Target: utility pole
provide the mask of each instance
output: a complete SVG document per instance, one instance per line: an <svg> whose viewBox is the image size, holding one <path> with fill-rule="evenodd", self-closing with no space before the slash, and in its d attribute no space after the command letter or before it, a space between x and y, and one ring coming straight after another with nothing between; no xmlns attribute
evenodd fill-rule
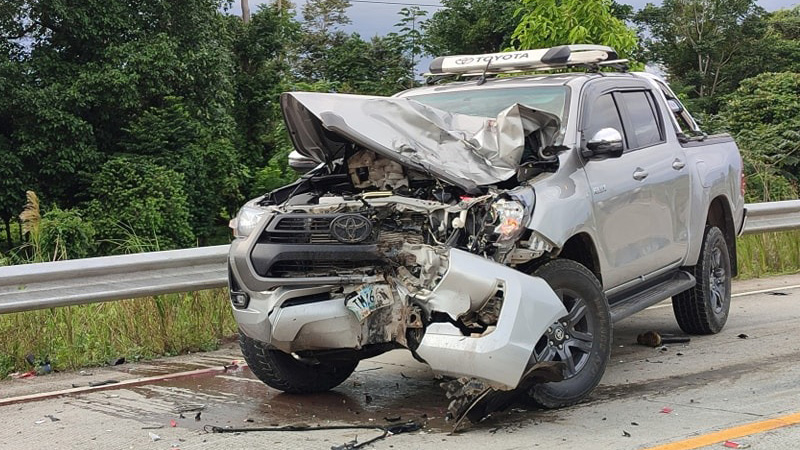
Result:
<svg viewBox="0 0 800 450"><path fill-rule="evenodd" d="M242 19L245 24L249 23L250 19L250 14L249 1L247 0L241 0L242 15Z"/></svg>

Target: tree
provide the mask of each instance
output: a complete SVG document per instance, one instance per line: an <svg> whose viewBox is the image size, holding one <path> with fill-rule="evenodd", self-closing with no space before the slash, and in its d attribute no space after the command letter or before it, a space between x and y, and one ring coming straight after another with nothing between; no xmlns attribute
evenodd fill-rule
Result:
<svg viewBox="0 0 800 450"><path fill-rule="evenodd" d="M665 0L661 6L649 4L636 15L635 19L642 33L646 57L650 60L663 64L674 84L687 87L683 90L692 98L697 99L695 105L712 113L717 110L719 96L733 91L741 80L756 75L764 67L753 58L763 53L758 44L765 36L764 10L756 5L755 0Z"/></svg>
<svg viewBox="0 0 800 450"><path fill-rule="evenodd" d="M612 46L624 57L631 55L636 47L637 41L635 32L613 14L612 10L613 2L609 0L522 0L522 6L514 14L519 17L519 22L512 36L512 45L517 49L545 48L566 44L598 44Z"/></svg>
<svg viewBox="0 0 800 450"><path fill-rule="evenodd" d="M435 56L459 54L480 54L500 51L511 44L511 37L517 25L515 11L522 6L521 0L443 0L441 9L437 10L423 25L426 52Z"/></svg>
<svg viewBox="0 0 800 450"><path fill-rule="evenodd" d="M103 164L94 178L89 189L92 199L85 207L87 217L93 225L99 239L101 252L107 254L184 248L194 244L194 238L190 224L189 206L184 188L184 176L174 171L152 163L141 157L115 157Z"/></svg>
<svg viewBox="0 0 800 450"><path fill-rule="evenodd" d="M410 78L414 79L413 68L416 64L416 56L424 54L423 43L423 39L421 30L422 26L421 21L428 14L417 6L402 8L398 13L401 17L400 21L393 25L400 31L389 33L387 36L392 39L392 43L400 47L404 53L409 56L412 68L412 72Z"/></svg>
<svg viewBox="0 0 800 450"><path fill-rule="evenodd" d="M740 87L726 98L719 116L720 124L734 135L742 153L747 170L750 199L757 201L768 201L785 199L797 194L797 185L800 180L800 74L787 72L781 73L764 73L742 81Z"/></svg>
<svg viewBox="0 0 800 450"><path fill-rule="evenodd" d="M224 210L232 211L240 201L241 172L235 140L236 135L233 45L234 21L219 12L220 0L146 0L131 2L48 0L14 0L0 5L0 33L7 39L0 50L8 54L8 62L0 62L0 144L9 150L9 165L2 170L14 173L21 166L23 173L0 181L1 213L7 218L6 204L19 204L14 200L28 188L65 209L90 201L90 187L101 164L124 153L146 154L152 160L186 174L194 231L202 238L208 236ZM180 110L176 109L175 99L180 99ZM7 83L5 73L14 75Z"/></svg>

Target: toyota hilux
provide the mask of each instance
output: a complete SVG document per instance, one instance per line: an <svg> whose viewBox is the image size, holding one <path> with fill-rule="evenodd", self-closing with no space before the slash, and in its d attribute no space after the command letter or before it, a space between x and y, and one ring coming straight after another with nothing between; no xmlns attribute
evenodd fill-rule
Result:
<svg viewBox="0 0 800 450"><path fill-rule="evenodd" d="M705 135L664 81L648 73L629 73L613 49L601 46L575 45L486 55L440 57L431 64L431 84L388 97L302 92L283 93L280 105L297 154L317 166L294 183L247 202L231 223L235 236L229 254L230 295L244 356L254 374L271 387L290 393L313 393L335 388L353 372L360 360L403 347L438 374L455 378L451 388L456 413L463 413L479 393L522 391L543 407L554 408L579 403L601 381L610 353L613 323L671 297L677 323L689 334L719 333L729 314L731 277L736 275L736 238L744 223L742 161L730 135ZM552 68L561 73L535 73Z"/></svg>

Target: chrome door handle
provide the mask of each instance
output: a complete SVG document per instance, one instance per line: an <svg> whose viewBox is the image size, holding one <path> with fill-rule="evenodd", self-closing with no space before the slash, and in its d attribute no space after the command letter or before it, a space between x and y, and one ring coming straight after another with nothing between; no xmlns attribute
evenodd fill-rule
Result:
<svg viewBox="0 0 800 450"><path fill-rule="evenodd" d="M647 171L641 168L637 168L634 172L633 174L633 178L638 181L640 181L646 178L649 174Z"/></svg>
<svg viewBox="0 0 800 450"><path fill-rule="evenodd" d="M680 170L685 167L685 163L681 160L676 158L673 162L672 164L672 168L676 170Z"/></svg>

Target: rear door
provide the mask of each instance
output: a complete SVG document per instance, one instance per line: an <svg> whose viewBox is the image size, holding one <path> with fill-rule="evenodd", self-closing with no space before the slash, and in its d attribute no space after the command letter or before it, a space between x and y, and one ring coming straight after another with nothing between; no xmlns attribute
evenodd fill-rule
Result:
<svg viewBox="0 0 800 450"><path fill-rule="evenodd" d="M637 279L679 262L685 253L688 240L689 175L684 163L683 149L673 140L668 138L663 112L648 84L631 80L623 83L617 78L594 83L586 92L582 134L584 143L601 128L612 127L621 132L624 138L624 154L620 157L601 160L584 160L585 170L592 193L595 224L600 248L607 269L604 275L605 287L609 289Z"/></svg>

